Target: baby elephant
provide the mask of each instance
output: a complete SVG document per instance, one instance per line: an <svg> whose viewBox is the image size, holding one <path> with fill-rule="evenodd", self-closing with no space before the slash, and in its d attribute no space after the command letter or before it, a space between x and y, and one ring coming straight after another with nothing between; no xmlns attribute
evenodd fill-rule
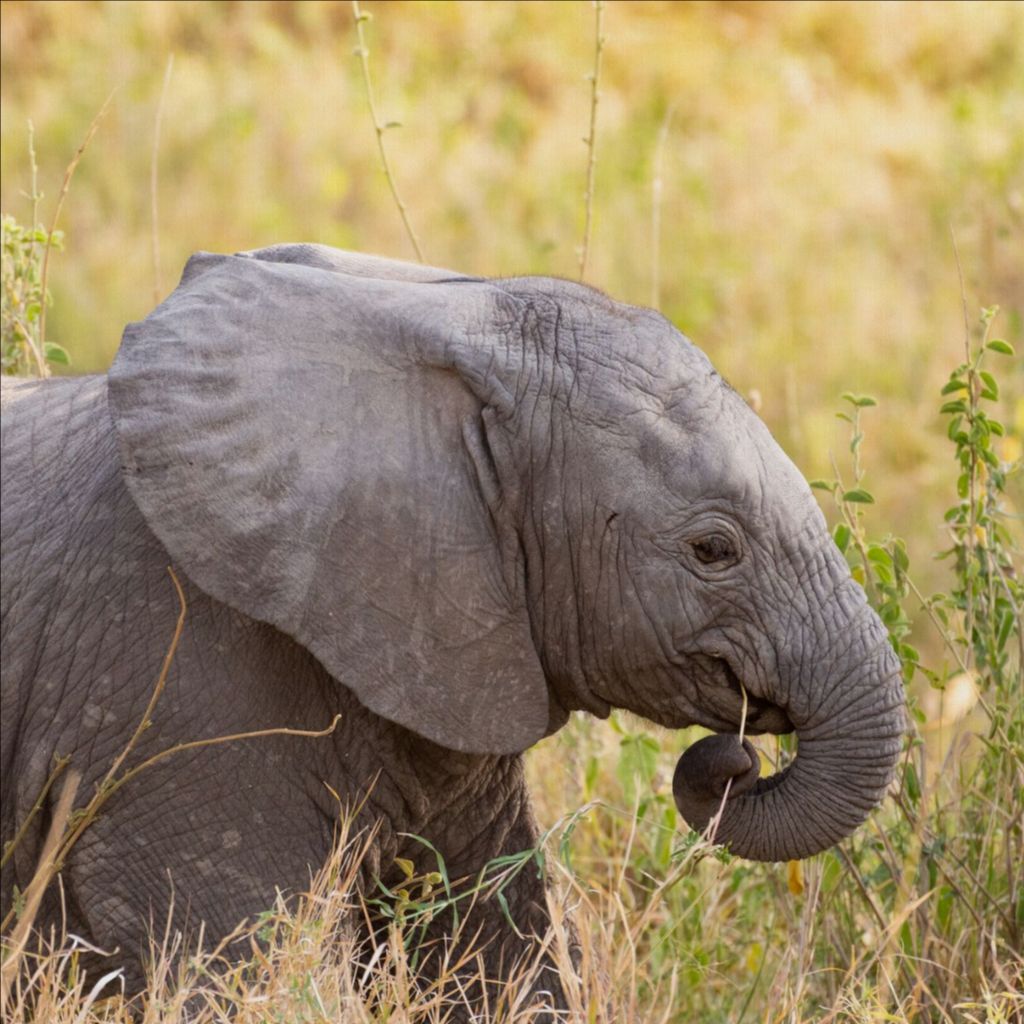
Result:
<svg viewBox="0 0 1024 1024"><path fill-rule="evenodd" d="M617 303L585 286L543 277L487 280L304 244L233 255L194 255L176 291L143 321L129 326L108 375L19 383L4 390L2 588L2 841L12 840L61 754L82 776L80 806L122 751L146 710L180 611L167 566L182 580L188 612L163 694L125 769L177 744L255 730L322 730L340 714L336 729L318 739L283 733L191 749L153 764L114 794L71 851L62 872L67 929L118 953L130 989L140 986L150 923L162 932L173 896L173 928L202 926L211 945L283 893L301 892L332 849L340 799L377 830L363 884L396 880L395 857L423 860L422 836L442 854L451 877L474 876L490 858L531 847L538 837L523 779L522 752L582 709L602 718L621 707L674 730L697 724L717 732L681 761L674 788L681 813L698 828L720 812L715 837L740 856L767 861L807 857L850 834L881 799L893 774L904 724L900 669L884 630L833 544L809 488L760 421L695 347L657 313ZM509 908L480 907L487 968L497 979L547 926L543 882L524 870L505 892ZM3 867L3 912L36 868L58 785ZM756 754L736 739L746 698L746 734L797 732L799 756L783 774L757 782ZM557 977L540 977L536 988L554 1009L563 1004ZM48 891L35 923L59 923L61 902Z"/></svg>

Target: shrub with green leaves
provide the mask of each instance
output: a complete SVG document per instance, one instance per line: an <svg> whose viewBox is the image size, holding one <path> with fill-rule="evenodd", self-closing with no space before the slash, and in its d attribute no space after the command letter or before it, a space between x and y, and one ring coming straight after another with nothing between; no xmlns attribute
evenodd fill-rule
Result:
<svg viewBox="0 0 1024 1024"><path fill-rule="evenodd" d="M60 345L44 338L44 306L50 303L50 294L45 290L44 267L48 249L62 249L63 233L55 230L51 235L43 227L25 227L11 216L2 215L2 302L0 320L2 327L2 373L24 376L48 376L48 364L69 365L68 352Z"/></svg>

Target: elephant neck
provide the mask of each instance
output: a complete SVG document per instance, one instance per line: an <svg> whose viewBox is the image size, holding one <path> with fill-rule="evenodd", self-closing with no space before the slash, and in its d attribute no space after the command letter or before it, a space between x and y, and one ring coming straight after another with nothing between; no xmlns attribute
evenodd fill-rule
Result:
<svg viewBox="0 0 1024 1024"><path fill-rule="evenodd" d="M549 533L551 517L526 514L518 530L525 569L526 603L529 615L531 632L548 687L550 709L548 736L563 726L572 711L585 711L601 719L608 718L612 707L600 694L600 684L584 661L578 602L573 590L572 574L559 569L559 564L570 555L563 549L572 542L566 537L553 536Z"/></svg>

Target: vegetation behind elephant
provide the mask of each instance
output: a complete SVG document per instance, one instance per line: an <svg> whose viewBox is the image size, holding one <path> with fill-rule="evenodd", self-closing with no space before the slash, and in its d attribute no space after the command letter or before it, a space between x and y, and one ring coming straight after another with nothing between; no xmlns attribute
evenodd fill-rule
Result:
<svg viewBox="0 0 1024 1024"><path fill-rule="evenodd" d="M14 385L3 419L3 841L9 840L34 803L59 753L83 773L80 803L111 765L145 711L179 610L165 567L175 566L187 592L188 617L156 716L131 756L134 764L179 742L266 728L321 729L340 712L339 728L321 740L279 735L192 750L157 764L119 791L73 849L63 871L67 928L103 948L120 948L136 987L150 920L162 927L173 887L175 928L202 921L210 943L274 901L275 890L300 891L332 847L339 797L380 830L365 875L389 877L395 857L417 857L416 834L436 846L453 877L474 875L488 860L536 841L520 754L580 709L602 717L621 707L674 730L698 723L716 732L681 760L673 786L680 810L696 828L708 822L733 779L716 835L741 856L772 861L813 855L853 831L886 792L901 745L903 697L898 664L884 630L834 546L808 487L761 423L694 346L657 313L620 304L587 287L548 278L486 280L299 244L231 256L195 255L176 291L143 322L129 326L109 375ZM488 957L507 959L546 924L543 884L524 871L506 894L515 930L497 907L487 910ZM800 752L786 772L758 781L754 749L737 740L746 691L746 733L796 731ZM3 908L31 877L45 831L41 818L3 870ZM54 923L62 909L51 893L39 923Z"/></svg>

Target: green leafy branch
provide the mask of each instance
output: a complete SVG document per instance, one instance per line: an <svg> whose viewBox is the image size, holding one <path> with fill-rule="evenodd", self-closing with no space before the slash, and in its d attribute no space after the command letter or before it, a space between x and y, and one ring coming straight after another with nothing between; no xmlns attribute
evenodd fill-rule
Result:
<svg viewBox="0 0 1024 1024"><path fill-rule="evenodd" d="M63 248L63 232L50 233L40 226L26 227L7 214L2 217L2 272L2 303L0 317L0 330L2 334L2 352L0 366L4 374L45 377L49 375L48 363L67 365L70 359L62 346L44 339L42 333L42 310L51 300L49 290L44 288L42 277L43 252L48 248Z"/></svg>
<svg viewBox="0 0 1024 1024"><path fill-rule="evenodd" d="M860 459L864 436L861 418L864 410L878 405L874 397L846 392L842 397L850 409L836 415L851 426L850 452L852 457L853 480L850 487L844 481L836 460L832 460L834 480L812 480L811 487L832 493L840 518L833 530L834 542L850 563L852 575L867 591L872 603L887 629L893 646L904 667L904 680L909 683L920 666L920 653L906 639L913 625L903 605L914 588L908 574L909 562L905 541L890 534L881 540L869 539L864 523L864 509L876 500L864 484L865 473Z"/></svg>

